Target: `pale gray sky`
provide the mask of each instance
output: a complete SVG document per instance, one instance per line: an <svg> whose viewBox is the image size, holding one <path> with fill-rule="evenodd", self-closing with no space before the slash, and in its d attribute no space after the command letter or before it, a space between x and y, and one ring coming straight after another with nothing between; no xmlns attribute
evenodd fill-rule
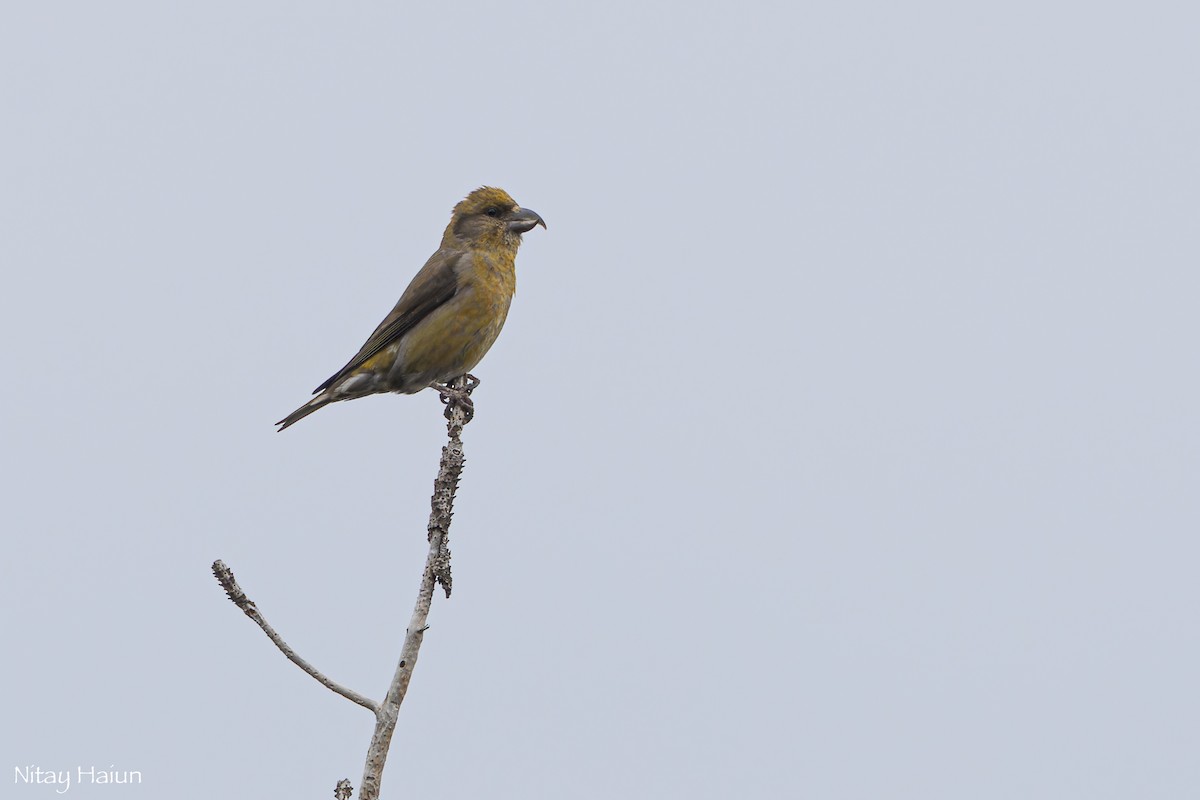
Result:
<svg viewBox="0 0 1200 800"><path fill-rule="evenodd" d="M1200 335L1200 114L1196 102L1200 13L1187 3L590 3L328 4L12 3L0 15L0 260L6 271L0 314L9 382L0 402L5 540L0 796L52 797L53 787L15 784L13 768L141 770L142 787L73 786L70 797L326 797L340 776L358 784L372 719L291 666L221 594L207 569L220 556L287 639L333 678L378 698L392 675L423 559L425 516L443 430L436 396L377 397L329 407L281 435L272 426L355 351L434 248L454 203L480 184L500 185L546 218L518 257L519 291L503 335L484 363L453 536L455 597L437 602L384 778L385 795L460 798L912 798L918 800L1181 798L1200 793L1198 342Z"/></svg>

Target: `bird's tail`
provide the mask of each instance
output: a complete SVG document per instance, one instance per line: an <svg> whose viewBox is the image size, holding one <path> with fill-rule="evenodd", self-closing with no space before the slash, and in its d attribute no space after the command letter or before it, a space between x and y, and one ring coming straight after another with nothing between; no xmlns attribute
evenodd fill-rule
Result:
<svg viewBox="0 0 1200 800"><path fill-rule="evenodd" d="M322 393L303 405L281 420L274 424L280 425L277 432L285 429L323 407L331 402L334 402L334 398L327 393Z"/></svg>

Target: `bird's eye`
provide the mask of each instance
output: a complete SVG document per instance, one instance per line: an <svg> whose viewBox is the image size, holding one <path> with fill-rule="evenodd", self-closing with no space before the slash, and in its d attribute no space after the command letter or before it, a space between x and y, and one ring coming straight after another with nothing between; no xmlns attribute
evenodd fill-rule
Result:
<svg viewBox="0 0 1200 800"><path fill-rule="evenodd" d="M486 209L484 213L488 216L494 218L500 216L500 209L493 207Z"/></svg>

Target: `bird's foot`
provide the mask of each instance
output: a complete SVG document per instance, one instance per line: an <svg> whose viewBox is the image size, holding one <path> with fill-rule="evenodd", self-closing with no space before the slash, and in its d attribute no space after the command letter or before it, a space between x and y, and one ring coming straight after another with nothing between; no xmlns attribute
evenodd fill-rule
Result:
<svg viewBox="0 0 1200 800"><path fill-rule="evenodd" d="M465 415L465 423L473 420L474 410L473 400L469 396L480 383L478 378L469 373L446 384L435 383L431 385L439 392L439 399L446 407L444 414L447 419L451 419L452 413L455 406L462 408ZM453 385L461 382L461 386Z"/></svg>

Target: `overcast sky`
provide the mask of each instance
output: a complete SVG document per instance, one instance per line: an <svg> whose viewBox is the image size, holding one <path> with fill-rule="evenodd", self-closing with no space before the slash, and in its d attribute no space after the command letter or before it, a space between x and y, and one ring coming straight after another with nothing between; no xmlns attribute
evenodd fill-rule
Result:
<svg viewBox="0 0 1200 800"><path fill-rule="evenodd" d="M518 260L519 290L502 337L483 363L452 537L455 596L437 599L383 780L384 797L499 798L1168 799L1200 794L1199 376L1200 12L1190 3L589 3L208 2L9 3L0 14L0 323L8 381L0 399L4 526L0 796L52 797L55 786L21 784L13 770L140 770L140 787L71 786L69 798L327 797L342 776L359 785L372 717L292 667L216 587L208 565L222 557L283 637L334 679L378 699L392 676L423 562L428 499L445 430L434 393L335 404L279 435L272 425L353 354L436 246L454 203L481 184L502 186L549 224L527 235Z"/></svg>

